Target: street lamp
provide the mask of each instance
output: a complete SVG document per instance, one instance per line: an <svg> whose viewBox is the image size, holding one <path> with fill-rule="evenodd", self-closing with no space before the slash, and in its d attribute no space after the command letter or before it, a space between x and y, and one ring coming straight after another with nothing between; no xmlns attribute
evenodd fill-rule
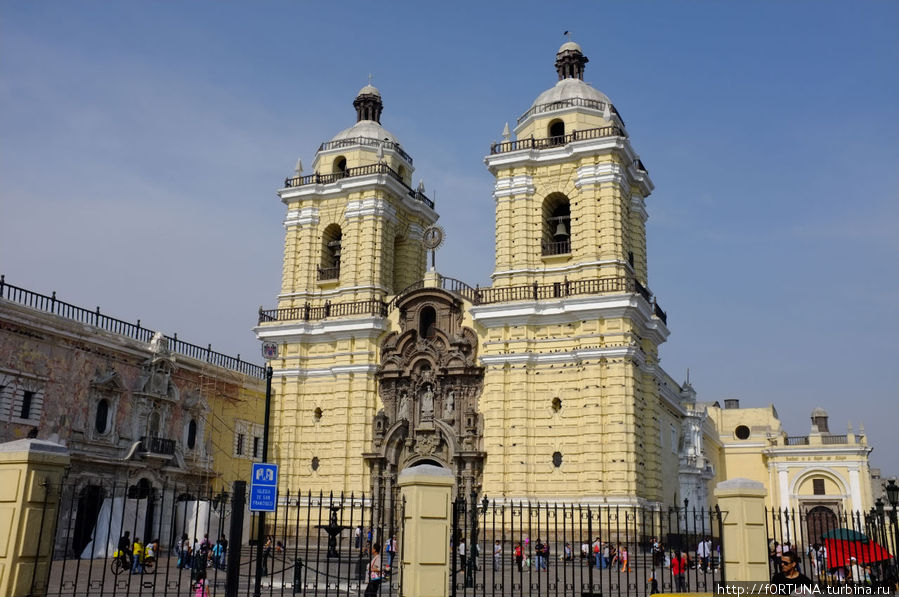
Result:
<svg viewBox="0 0 899 597"><path fill-rule="evenodd" d="M896 551L899 546L899 520L897 520L897 509L899 509L899 485L897 485L895 479L890 479L884 488L887 499L892 507L889 515L891 524L893 531L893 538L892 553L896 555ZM893 559L892 565L896 566L896 560Z"/></svg>

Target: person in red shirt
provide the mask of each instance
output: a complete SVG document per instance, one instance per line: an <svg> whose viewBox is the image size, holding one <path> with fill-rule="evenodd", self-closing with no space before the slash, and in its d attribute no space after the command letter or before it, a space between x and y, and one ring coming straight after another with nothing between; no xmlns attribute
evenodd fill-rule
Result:
<svg viewBox="0 0 899 597"><path fill-rule="evenodd" d="M680 592L686 591L685 575L687 566L687 558L686 553L677 551L671 559L671 572L674 578L676 590Z"/></svg>

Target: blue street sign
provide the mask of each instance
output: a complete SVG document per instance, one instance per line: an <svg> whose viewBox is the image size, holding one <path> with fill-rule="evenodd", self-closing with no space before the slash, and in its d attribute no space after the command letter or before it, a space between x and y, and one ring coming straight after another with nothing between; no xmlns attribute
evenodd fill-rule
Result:
<svg viewBox="0 0 899 597"><path fill-rule="evenodd" d="M252 468L249 507L249 511L274 512L276 509L277 484L278 480L278 464L253 463Z"/></svg>

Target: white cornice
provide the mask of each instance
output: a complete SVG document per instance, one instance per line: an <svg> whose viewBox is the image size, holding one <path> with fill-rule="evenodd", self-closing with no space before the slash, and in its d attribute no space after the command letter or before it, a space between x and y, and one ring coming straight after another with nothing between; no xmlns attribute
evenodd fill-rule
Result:
<svg viewBox="0 0 899 597"><path fill-rule="evenodd" d="M562 273L577 272L587 268L594 267L619 266L626 267L633 274L633 269L628 262L621 260L597 260L593 261L579 262L568 265L556 267L530 268L524 268L498 271L491 274L491 278L494 279L499 276L506 276L523 274L530 275L539 274Z"/></svg>
<svg viewBox="0 0 899 597"><path fill-rule="evenodd" d="M347 202L344 213L344 217L348 220L354 218L362 218L366 216L379 217L383 217L394 223L397 221L397 213L395 208L387 200L374 197L369 197L358 200L354 200Z"/></svg>
<svg viewBox="0 0 899 597"><path fill-rule="evenodd" d="M571 161L576 156L617 153L623 156L627 163L631 163L638 157L631 146L629 139L621 137L603 137L603 138L572 142L564 145L546 149L527 149L488 155L485 159L485 163L492 174L496 175L499 169L526 166L541 166ZM649 196L655 187L648 174L635 169L628 169L628 173L632 179L631 185L639 187L643 197Z"/></svg>
<svg viewBox="0 0 899 597"><path fill-rule="evenodd" d="M386 287L365 285L367 286L342 286L338 288L330 290L313 290L301 292L288 293L284 293L277 295L277 299L302 298L321 298L332 297L344 294L375 292L379 292L387 294L388 290Z"/></svg>
<svg viewBox="0 0 899 597"><path fill-rule="evenodd" d="M529 175L518 175L513 177L501 177L496 179L493 195L495 199L499 200L501 198L510 197L514 195L523 196L532 196L536 189L533 183L533 178Z"/></svg>
<svg viewBox="0 0 899 597"><path fill-rule="evenodd" d="M289 210L283 223L285 228L292 226L317 225L319 222L319 209L316 207L306 207L298 210Z"/></svg>
<svg viewBox="0 0 899 597"><path fill-rule="evenodd" d="M640 295L627 293L603 296L570 297L561 299L473 306L469 310L474 321L488 328L510 326L566 324L584 320L626 317L631 319L639 325L640 334L657 345L663 343L671 333L660 319L652 317L652 308Z"/></svg>
<svg viewBox="0 0 899 597"><path fill-rule="evenodd" d="M645 206L645 199L638 194L633 194L631 198L630 207L631 211L637 213L641 218L644 224L648 218L648 213Z"/></svg>
<svg viewBox="0 0 899 597"><path fill-rule="evenodd" d="M767 446L763 453L772 458L806 456L824 456L828 457L843 456L862 459L866 459L868 454L874 449L870 446L849 445L851 444L842 445L834 444L833 445L811 446ZM842 463L848 465L848 461Z"/></svg>
<svg viewBox="0 0 899 597"><path fill-rule="evenodd" d="M345 375L371 375L377 372L378 364L354 364L352 365L337 365L330 367L316 369L298 368L274 370L272 376L277 377L289 378L296 377L302 378L321 377L335 377Z"/></svg>
<svg viewBox="0 0 899 597"><path fill-rule="evenodd" d="M631 189L627 175L626 170L616 163L612 162L605 162L581 167L577 169L575 183L576 188L581 189L582 187L610 182L618 184L626 195L630 195Z"/></svg>
<svg viewBox="0 0 899 597"><path fill-rule="evenodd" d="M313 200L333 197L380 187L386 187L402 204L405 209L411 212L416 213L430 225L440 217L435 211L424 203L409 196L409 191L407 187L388 174L372 174L361 176L352 176L339 179L335 182L324 184L318 183L280 189L277 193L284 203L306 199Z"/></svg>
<svg viewBox="0 0 899 597"><path fill-rule="evenodd" d="M298 321L272 325L256 326L253 330L258 339L282 342L325 342L344 339L359 338L376 338L389 328L389 322L386 318L378 317L324 320L310 322Z"/></svg>

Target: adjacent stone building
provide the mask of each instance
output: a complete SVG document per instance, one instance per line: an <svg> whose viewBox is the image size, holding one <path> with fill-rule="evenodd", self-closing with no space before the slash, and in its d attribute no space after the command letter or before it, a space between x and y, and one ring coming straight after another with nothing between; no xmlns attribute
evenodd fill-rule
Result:
<svg viewBox="0 0 899 597"><path fill-rule="evenodd" d="M229 488L233 480L249 478L250 463L261 456L262 418L265 392L262 367L204 348L89 310L9 284L0 277L0 442L31 436L65 444L72 460L63 489L74 510L62 512L60 530L72 554L78 554L88 544L101 508L117 508L115 502L126 498L141 501L140 511L148 513L137 524L140 537L158 534L160 510L170 517L173 501L191 499Z"/></svg>

